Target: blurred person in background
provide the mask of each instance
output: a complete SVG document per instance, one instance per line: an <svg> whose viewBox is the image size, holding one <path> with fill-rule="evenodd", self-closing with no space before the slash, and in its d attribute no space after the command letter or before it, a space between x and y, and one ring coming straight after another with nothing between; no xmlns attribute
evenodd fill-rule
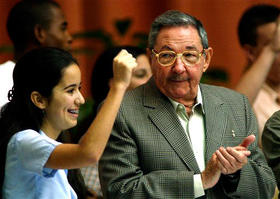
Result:
<svg viewBox="0 0 280 199"><path fill-rule="evenodd" d="M258 144L262 149L262 133L265 123L272 114L280 109L280 33L280 20L279 16L280 12L279 8L273 5L260 4L249 8L246 10L239 21L238 32L239 41L245 53L247 60L247 64L246 71L237 85L236 90L247 96L252 106L257 118L259 129L259 137Z"/></svg>
<svg viewBox="0 0 280 199"><path fill-rule="evenodd" d="M144 49L134 46L116 46L105 50L99 55L95 63L92 74L91 79L91 93L93 102L87 100L86 104L81 107L81 117L78 126L70 130L71 132L73 142L77 142L81 136L81 132L85 132L89 125L91 121L97 113L97 109L101 102L105 99L106 95L110 88L112 83L113 77L113 70L112 65L114 57L116 56L121 49L125 49L136 58L137 66L133 70L131 82L127 89L130 90L135 88L147 82L150 78L152 74L148 58ZM98 164L94 164L90 166L81 169L86 185L90 188L96 192L99 197L102 197L102 194L98 174Z"/></svg>
<svg viewBox="0 0 280 199"><path fill-rule="evenodd" d="M42 47L57 47L68 51L71 50L71 45L73 40L68 30L68 23L62 10L59 4L52 0L21 0L13 6L9 13L7 20L7 31L14 48L14 58L0 65L0 108L8 102L8 92L13 88L13 82L12 75L15 64L23 55L31 50ZM89 193L85 185L79 169L70 169L67 176L70 183L80 198L85 197ZM65 141L66 134L64 133L59 140Z"/></svg>
<svg viewBox="0 0 280 199"><path fill-rule="evenodd" d="M15 63L23 54L35 48L46 46L61 48L67 50L71 49L72 38L68 31L68 25L61 7L54 0L22 0L15 4L9 13L7 21L7 30L9 37L13 44L14 52L14 59L6 62L0 65L0 108L6 103L8 102L8 92L13 86L12 74Z"/></svg>

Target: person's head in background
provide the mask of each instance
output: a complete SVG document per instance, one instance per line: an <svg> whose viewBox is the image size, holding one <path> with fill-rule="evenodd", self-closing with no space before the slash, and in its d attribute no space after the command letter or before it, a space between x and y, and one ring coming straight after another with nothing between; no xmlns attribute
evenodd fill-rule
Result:
<svg viewBox="0 0 280 199"><path fill-rule="evenodd" d="M254 63L264 47L269 44L274 34L276 26L276 20L280 13L280 8L272 5L259 4L261 5L256 5L246 10L242 16L239 22L238 29L238 34L240 45L244 49L248 63L248 67ZM271 68L267 78L266 82L270 84L280 84L280 56L277 56Z"/></svg>
<svg viewBox="0 0 280 199"><path fill-rule="evenodd" d="M17 60L26 52L35 48L40 47L54 47L61 48L65 50L70 50L71 48L72 38L68 31L67 27L68 25L60 6L55 1L51 0L22 0L15 5L11 10L8 17L7 24L7 28L8 34L13 44L14 48L15 60Z"/></svg>
<svg viewBox="0 0 280 199"><path fill-rule="evenodd" d="M145 50L138 47L130 46L117 46L119 47L114 47L107 49L103 52L101 54L97 59L94 66L91 79L91 93L95 104L97 105L104 100L109 90L111 80L113 76L113 66L112 68L113 58L122 50L120 49L125 49L135 57L138 65L133 71L131 83L128 89L133 89L140 85L144 84L149 80L152 75L148 58L146 54Z"/></svg>

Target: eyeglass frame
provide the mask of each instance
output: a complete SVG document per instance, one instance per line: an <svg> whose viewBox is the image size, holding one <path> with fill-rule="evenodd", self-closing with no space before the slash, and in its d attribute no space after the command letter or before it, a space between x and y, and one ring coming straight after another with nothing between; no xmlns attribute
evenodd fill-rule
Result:
<svg viewBox="0 0 280 199"><path fill-rule="evenodd" d="M185 64L183 65L187 65L182 59L182 55L186 52L188 52L188 50L184 51L181 53L177 53L171 50L165 50L158 53L157 53L155 49L153 49L151 50L154 55L156 56L157 60L157 61L160 65L165 67L173 65L178 57L179 56L180 56L182 61ZM176 59L175 57L174 61L169 64L165 64L165 65L161 63L160 64L159 57L160 53L164 53L162 52L171 52L175 54L176 54ZM205 50L207 50L203 48L202 51L200 51L198 55L199 55L199 57L196 63L189 63L189 66L193 66L193 65L198 63L200 59L200 58L204 53L205 55ZM189 50L192 51L196 51L194 50Z"/></svg>

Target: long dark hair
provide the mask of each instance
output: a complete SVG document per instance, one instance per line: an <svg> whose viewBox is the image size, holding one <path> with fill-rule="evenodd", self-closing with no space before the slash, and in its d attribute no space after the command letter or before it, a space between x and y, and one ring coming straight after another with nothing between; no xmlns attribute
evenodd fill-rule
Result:
<svg viewBox="0 0 280 199"><path fill-rule="evenodd" d="M33 104L30 98L32 92L36 91L48 99L51 97L53 88L57 85L62 77L64 70L72 63L78 64L71 54L61 49L53 48L47 47L49 48L42 48L30 51L18 60L14 69L13 76L14 85L12 90L9 93L9 102L1 109L0 118L0 182L1 190L0 195L2 195L2 188L4 179L7 145L11 137L18 132L25 129L32 129L36 131L40 129L44 115L41 109L40 109Z"/></svg>

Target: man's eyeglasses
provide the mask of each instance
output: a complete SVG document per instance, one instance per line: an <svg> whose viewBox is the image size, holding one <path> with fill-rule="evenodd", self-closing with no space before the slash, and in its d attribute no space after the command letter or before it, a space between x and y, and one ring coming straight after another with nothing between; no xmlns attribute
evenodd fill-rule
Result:
<svg viewBox="0 0 280 199"><path fill-rule="evenodd" d="M173 51L162 51L158 53L153 49L152 48L152 53L156 56L158 63L163 66L168 66L172 65L176 61L177 57L181 57L182 62L186 65L191 67L192 66L198 63L205 50L204 49L200 52L195 50L189 50L185 51L182 53L176 53Z"/></svg>

